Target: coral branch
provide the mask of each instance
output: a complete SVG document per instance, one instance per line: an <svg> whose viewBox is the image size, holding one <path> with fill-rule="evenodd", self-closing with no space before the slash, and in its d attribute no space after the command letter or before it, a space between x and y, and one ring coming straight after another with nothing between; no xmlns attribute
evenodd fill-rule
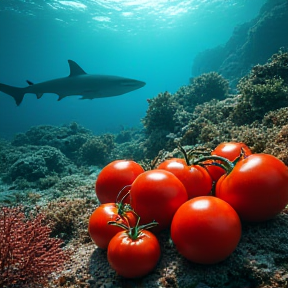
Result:
<svg viewBox="0 0 288 288"><path fill-rule="evenodd" d="M30 288L33 283L42 284L47 281L47 277L51 272L59 270L64 262L68 259L69 254L61 249L62 240L54 238L50 238L51 227L42 224L45 215L41 213L35 216L26 217L22 207L8 208L10 207L2 207L0 210L0 287L11 287L21 285L21 287L29 286Z"/></svg>

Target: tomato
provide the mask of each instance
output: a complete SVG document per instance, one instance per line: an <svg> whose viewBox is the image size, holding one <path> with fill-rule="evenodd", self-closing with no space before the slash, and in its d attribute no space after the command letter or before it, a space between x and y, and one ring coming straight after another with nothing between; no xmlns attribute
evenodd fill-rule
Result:
<svg viewBox="0 0 288 288"><path fill-rule="evenodd" d="M98 247L103 249L107 249L109 243L113 236L115 236L119 232L123 230L120 227L108 225L107 222L110 221L116 221L117 219L121 219L117 221L127 224L128 220L130 226L134 226L137 221L136 216L131 212L124 212L123 215L127 220L126 222L124 217L124 219L119 216L119 207L116 203L107 203L103 204L96 208L89 218L88 231L92 239Z"/></svg>
<svg viewBox="0 0 288 288"><path fill-rule="evenodd" d="M215 155L223 157L231 161L233 161L238 157L239 157L241 153L241 148L243 151L245 156L248 156L252 154L252 152L248 146L242 142L235 142L231 141L233 142L224 142L218 145L211 153L211 155ZM206 167L210 175L214 181L217 181L220 177L226 173L226 172L223 168L213 165L207 165ZM214 161L208 160L207 159L206 164L211 163L216 161ZM217 162L220 163L222 162Z"/></svg>
<svg viewBox="0 0 288 288"><path fill-rule="evenodd" d="M233 161L238 157L239 157L241 153L241 148L243 151L245 156L248 156L252 154L252 152L248 146L242 142L224 142L220 144L211 152L211 155L216 155L224 157L231 161Z"/></svg>
<svg viewBox="0 0 288 288"><path fill-rule="evenodd" d="M136 239L131 238L126 230L118 233L114 236L110 242L108 247L107 254L108 261L112 268L120 275L127 278L135 278L144 276L153 270L157 263L160 257L160 246L158 241L155 235L149 231L143 229L139 234Z"/></svg>
<svg viewBox="0 0 288 288"><path fill-rule="evenodd" d="M225 169L222 168L218 166L212 165L212 163L222 163L219 161L212 160L208 160L204 162L206 168L212 180L216 182L217 181L218 181L220 177L226 173Z"/></svg>
<svg viewBox="0 0 288 288"><path fill-rule="evenodd" d="M212 188L212 180L208 172L205 168L198 165L194 165L188 166L184 159L176 158L171 158L173 159L166 160L159 165L157 169L163 169L168 171L172 173L185 185L186 191L188 195L188 199L198 196L203 196L209 194Z"/></svg>
<svg viewBox="0 0 288 288"><path fill-rule="evenodd" d="M145 224L153 221L154 220L160 224L153 231L159 231L170 226L173 216L176 211L188 198L186 190L181 181L173 174L171 172L159 169L147 171L138 176L133 183L130 190L131 206L140 217L141 219L140 223Z"/></svg>
<svg viewBox="0 0 288 288"><path fill-rule="evenodd" d="M192 199L183 204L174 215L171 226L171 237L179 253L190 261L201 264L212 264L220 262L227 258L235 249L239 242L241 235L241 223L239 217L234 209L229 204L222 200L212 196L200 196Z"/></svg>
<svg viewBox="0 0 288 288"><path fill-rule="evenodd" d="M115 160L103 168L99 174L95 184L95 188L96 194L100 203L107 203L116 202L117 195L125 186L133 184L132 183L138 175L144 172L144 169L137 163L133 161L119 160ZM127 188L122 191L121 194L122 198L129 190L128 186ZM129 197L123 202L125 203L129 203Z"/></svg>
<svg viewBox="0 0 288 288"><path fill-rule="evenodd" d="M239 161L228 175L223 175L217 183L215 192L217 197L218 197L229 203L237 212L242 220L256 222L265 221L274 217L288 204L288 170L284 163L274 156L267 154L253 154L248 157Z"/></svg>

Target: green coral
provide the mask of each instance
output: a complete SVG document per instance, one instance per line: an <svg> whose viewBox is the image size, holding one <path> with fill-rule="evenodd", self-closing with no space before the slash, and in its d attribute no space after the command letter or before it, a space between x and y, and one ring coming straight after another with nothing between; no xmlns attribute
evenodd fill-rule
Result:
<svg viewBox="0 0 288 288"><path fill-rule="evenodd" d="M144 148L145 150L143 143L145 139L145 135L143 127L135 127L131 128L126 128L120 131L120 133L116 135L115 140L115 146L111 154L111 159L132 159L135 161L139 161L145 158L144 153Z"/></svg>
<svg viewBox="0 0 288 288"><path fill-rule="evenodd" d="M235 124L242 125L242 124L251 123L256 120L261 120L268 111L274 110L288 105L288 53L281 50L278 53L273 55L269 62L263 65L257 65L253 67L251 73L247 76L241 79L237 87L241 95L240 101L239 102L231 115L231 118Z"/></svg>
<svg viewBox="0 0 288 288"><path fill-rule="evenodd" d="M181 105L181 108L189 112L193 112L196 106L204 103L209 101L213 99L222 100L228 97L229 87L229 82L223 77L219 74L215 72L211 72L209 73L205 73L197 77L190 79L190 85L181 87L178 90L173 96L174 101L179 105Z"/></svg>
<svg viewBox="0 0 288 288"><path fill-rule="evenodd" d="M175 123L174 114L176 113L178 105L173 98L171 93L165 92L157 95L157 97L148 100L149 106L146 115L142 121L145 128L145 133L147 137L144 146L146 157L151 158L155 157L160 149L166 148L166 149L170 146L167 143L169 139L165 136L174 132Z"/></svg>
<svg viewBox="0 0 288 288"><path fill-rule="evenodd" d="M184 87L182 87L173 95L167 92L158 94L156 97L148 101L149 105L146 115L142 121L144 125L147 138L144 145L145 149L144 153L146 157L151 158L155 157L161 149L167 149L175 147L174 140L181 131L181 127L187 124L189 120L193 117L192 113L197 105L202 104L213 99L224 99L228 96L229 86L229 82L216 72L210 72L202 75L191 80L191 85Z"/></svg>
<svg viewBox="0 0 288 288"><path fill-rule="evenodd" d="M109 157L115 145L114 142L114 136L111 134L103 134L105 135L91 137L91 138L84 143L81 147L79 151L79 164L98 165L104 165L108 163L109 161Z"/></svg>
<svg viewBox="0 0 288 288"><path fill-rule="evenodd" d="M173 119L173 116L176 111L177 107L177 103L173 100L172 95L168 92L158 94L155 98L148 100L149 106L146 115L142 120L142 122L146 130L146 132L149 136L154 130L166 130L169 134L169 132L173 132L175 123Z"/></svg>
<svg viewBox="0 0 288 288"><path fill-rule="evenodd" d="M12 142L11 141L12 146L20 147L24 145L47 146L51 146L57 148L69 158L73 161L75 161L80 148L92 135L91 131L88 130L79 125L75 121L70 124L59 127L48 125L41 125L30 128L26 133L22 133L16 134Z"/></svg>
<svg viewBox="0 0 288 288"><path fill-rule="evenodd" d="M10 178L13 182L17 179L24 179L30 182L35 182L40 179L49 176L55 175L57 173L62 176L66 175L71 174L75 167L69 159L59 150L53 147L47 146L41 146L36 148L35 146L28 145L24 147L17 147L14 151L10 149L6 150L7 155L6 164L7 169L6 174L6 179L9 183Z"/></svg>
<svg viewBox="0 0 288 288"><path fill-rule="evenodd" d="M219 74L215 72L211 72L209 73L205 73L197 77L190 79L191 85L190 100L193 106L196 104L201 104L209 101L213 99L223 100L228 96L229 88L229 82L223 77Z"/></svg>

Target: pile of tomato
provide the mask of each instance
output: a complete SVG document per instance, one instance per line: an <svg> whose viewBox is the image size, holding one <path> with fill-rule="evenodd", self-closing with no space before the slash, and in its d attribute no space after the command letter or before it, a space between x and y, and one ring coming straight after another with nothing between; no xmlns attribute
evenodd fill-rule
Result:
<svg viewBox="0 0 288 288"><path fill-rule="evenodd" d="M191 164L181 158L174 158L164 161L155 169L145 171L137 162L126 160L115 160L103 168L96 181L95 190L101 205L95 209L90 218L88 230L92 239L99 248L107 250L107 257L111 266L119 275L129 278L142 277L154 269L160 257L160 245L157 238L158 233L165 229L170 229L171 238L178 252L184 257L193 262L203 264L212 264L220 262L227 258L236 248L241 238L241 221L252 222L259 222L266 221L274 217L284 209L288 203L288 170L284 163L274 156L267 154L253 154L245 144L240 142L226 142L217 146L208 157L203 157Z"/></svg>

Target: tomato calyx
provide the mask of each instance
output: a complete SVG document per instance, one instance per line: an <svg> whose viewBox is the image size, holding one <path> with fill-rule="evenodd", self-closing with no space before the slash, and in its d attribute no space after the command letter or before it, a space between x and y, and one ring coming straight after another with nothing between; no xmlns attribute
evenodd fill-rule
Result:
<svg viewBox="0 0 288 288"><path fill-rule="evenodd" d="M141 234L142 231L150 229L158 225L158 224L159 223L154 220L150 223L142 225L139 225L140 219L139 215L135 226L133 227L129 227L126 225L122 223L120 223L116 221L108 221L108 224L111 225L119 227L125 230L128 236L133 240L134 240L138 239ZM133 210L132 210L135 214L136 215L137 215Z"/></svg>

